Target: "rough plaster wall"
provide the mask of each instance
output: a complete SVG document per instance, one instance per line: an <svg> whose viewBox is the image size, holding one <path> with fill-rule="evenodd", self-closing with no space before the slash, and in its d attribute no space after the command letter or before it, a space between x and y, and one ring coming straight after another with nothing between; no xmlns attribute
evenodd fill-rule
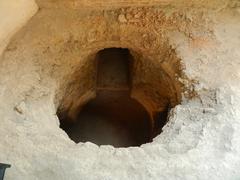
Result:
<svg viewBox="0 0 240 180"><path fill-rule="evenodd" d="M30 44L24 44L26 39L31 39L31 33L37 37L38 32L27 31L22 41L22 33L16 35L13 41L1 58L0 79L0 107L0 134L2 138L0 144L0 161L10 163L14 166L7 171L6 179L74 179L158 179L197 179L236 180L240 178L240 118L240 83L240 76L239 72L240 64L240 14L239 7L229 7L220 11L204 9L193 9L184 13L190 20L200 13L206 21L206 26L199 28L189 28L189 24L184 24L176 29L170 29L166 34L172 47L176 49L178 57L182 59L185 68L185 72L189 79L195 79L194 87L199 96L191 100L185 100L171 112L171 117L162 134L155 138L153 143L143 145L138 148L116 149L110 146L99 146L89 143L74 144L62 130L58 128L58 121L54 104L54 95L58 84L45 74L48 74L38 61L38 48L45 45L33 46L38 40L33 39ZM49 37L54 31L63 28L50 26ZM69 47L73 43L68 43L66 53L78 46ZM96 36L91 37L92 32L88 37L93 43ZM178 8L173 8L171 13L180 12ZM34 18L43 18L44 11ZM56 46L55 52L59 48L64 50L64 46ZM63 31L63 37L68 36L68 31ZM104 13L100 12L97 17L101 18ZM28 25L31 29L37 26L31 26L32 20ZM56 44L54 40L48 43ZM71 66L71 60L66 65ZM91 12L94 18L95 12ZM49 23L44 25L48 27Z"/></svg>
<svg viewBox="0 0 240 180"><path fill-rule="evenodd" d="M17 32L37 11L38 8L34 0L1 0L0 3L0 18L1 16L0 25L0 55L4 49L9 41L13 34Z"/></svg>
<svg viewBox="0 0 240 180"><path fill-rule="evenodd" d="M117 0L119 1L111 0L90 0L92 1L86 0L46 0L36 0L40 8L57 8L62 7L74 9L82 8L99 9L112 9L122 7L144 7L159 6L167 8L171 7L186 8L205 8L219 10L224 8L229 7L235 6L236 3L240 3L235 0L210 0L212 1L205 0L201 0L197 1L193 0Z"/></svg>

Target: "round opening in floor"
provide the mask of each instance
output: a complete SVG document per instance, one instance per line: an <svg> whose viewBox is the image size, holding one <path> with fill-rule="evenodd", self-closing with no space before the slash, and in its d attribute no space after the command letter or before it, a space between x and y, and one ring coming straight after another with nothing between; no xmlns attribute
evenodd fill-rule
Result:
<svg viewBox="0 0 240 180"><path fill-rule="evenodd" d="M95 96L86 100L74 107L74 115L68 112L73 111L71 108L59 108L57 113L60 120L60 126L68 135L76 143L89 141L98 145L112 145L115 147L123 147L138 146L152 141L153 137L160 133L162 128L166 124L170 103L168 98L161 94L159 99L164 102L159 111L153 108L148 104L152 104L146 94L152 94L145 91L147 90L142 87L142 92L145 92L145 95L139 95L138 88L139 84L144 82L137 83L137 78L138 74L136 70L139 66L136 62L137 60L133 56L128 49L116 48L108 48L98 52L94 59L93 65L95 70L94 72L94 90ZM147 81L143 87L147 87Z"/></svg>

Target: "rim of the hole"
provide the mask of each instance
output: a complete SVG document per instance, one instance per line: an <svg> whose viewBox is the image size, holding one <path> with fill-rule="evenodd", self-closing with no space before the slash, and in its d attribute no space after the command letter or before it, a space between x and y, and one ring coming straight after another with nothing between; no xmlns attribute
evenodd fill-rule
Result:
<svg viewBox="0 0 240 180"><path fill-rule="evenodd" d="M114 48L119 49L125 49L129 51L129 54L133 59L134 62L136 60L133 54L140 54L138 53L131 48L130 48L126 46L112 46L112 45L108 47L104 46L104 48L99 47L95 49L95 51L88 56L91 56L95 59L99 52L103 50ZM158 134L151 139L152 140L148 142L140 145L141 146L137 146L121 147L115 147L114 146L109 144L109 145L98 145L92 142L91 143L95 144L95 145L100 147L101 146L112 146L115 148L123 148L136 147L140 147L145 144L148 144L153 142L155 138L161 135L161 134L162 133ZM165 127L169 120L169 114L170 110L171 110L176 107L175 106L170 109L169 108L168 115L166 121L162 127L163 128ZM140 103L148 113L149 115L149 112L141 102L134 98L134 99L138 101L138 103ZM88 143L86 142L80 142L78 143L75 144L84 143ZM174 84L170 83L170 84L174 86ZM163 69L166 74L167 72ZM69 139L71 139L70 137ZM180 105L180 102L179 103ZM58 115L58 112L57 113Z"/></svg>

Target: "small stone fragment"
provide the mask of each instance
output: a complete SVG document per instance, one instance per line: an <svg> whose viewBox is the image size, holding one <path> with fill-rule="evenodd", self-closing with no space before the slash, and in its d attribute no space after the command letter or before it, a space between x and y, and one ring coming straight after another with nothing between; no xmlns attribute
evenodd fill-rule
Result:
<svg viewBox="0 0 240 180"><path fill-rule="evenodd" d="M25 102L22 101L22 102L15 106L14 109L16 111L20 114L23 114L26 108Z"/></svg>
<svg viewBox="0 0 240 180"><path fill-rule="evenodd" d="M121 23L126 23L127 21L127 20L124 14L120 14L118 17L118 21Z"/></svg>

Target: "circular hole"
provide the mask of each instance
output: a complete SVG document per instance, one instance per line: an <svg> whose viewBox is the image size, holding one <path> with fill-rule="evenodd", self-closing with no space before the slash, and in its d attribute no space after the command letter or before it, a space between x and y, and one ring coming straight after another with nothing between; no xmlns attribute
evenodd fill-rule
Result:
<svg viewBox="0 0 240 180"><path fill-rule="evenodd" d="M153 137L161 133L162 128L167 121L168 111L170 106L165 97L160 97L166 102L159 111L152 108L148 108L148 103L145 97L139 99L135 97L132 99L132 94L136 91L134 80L137 75L133 75L135 71L134 61L135 60L128 49L116 48L108 48L98 52L95 59L95 63L96 75L94 85L95 83L95 92L96 96L86 102L81 103L76 107L74 109L74 113L68 111L73 111L71 108L59 108L57 114L60 120L60 126L68 135L76 143L89 141L98 145L112 145L115 147L123 147L138 146L152 141ZM148 89L142 87L142 92L148 95ZM73 102L79 100L72 97Z"/></svg>

